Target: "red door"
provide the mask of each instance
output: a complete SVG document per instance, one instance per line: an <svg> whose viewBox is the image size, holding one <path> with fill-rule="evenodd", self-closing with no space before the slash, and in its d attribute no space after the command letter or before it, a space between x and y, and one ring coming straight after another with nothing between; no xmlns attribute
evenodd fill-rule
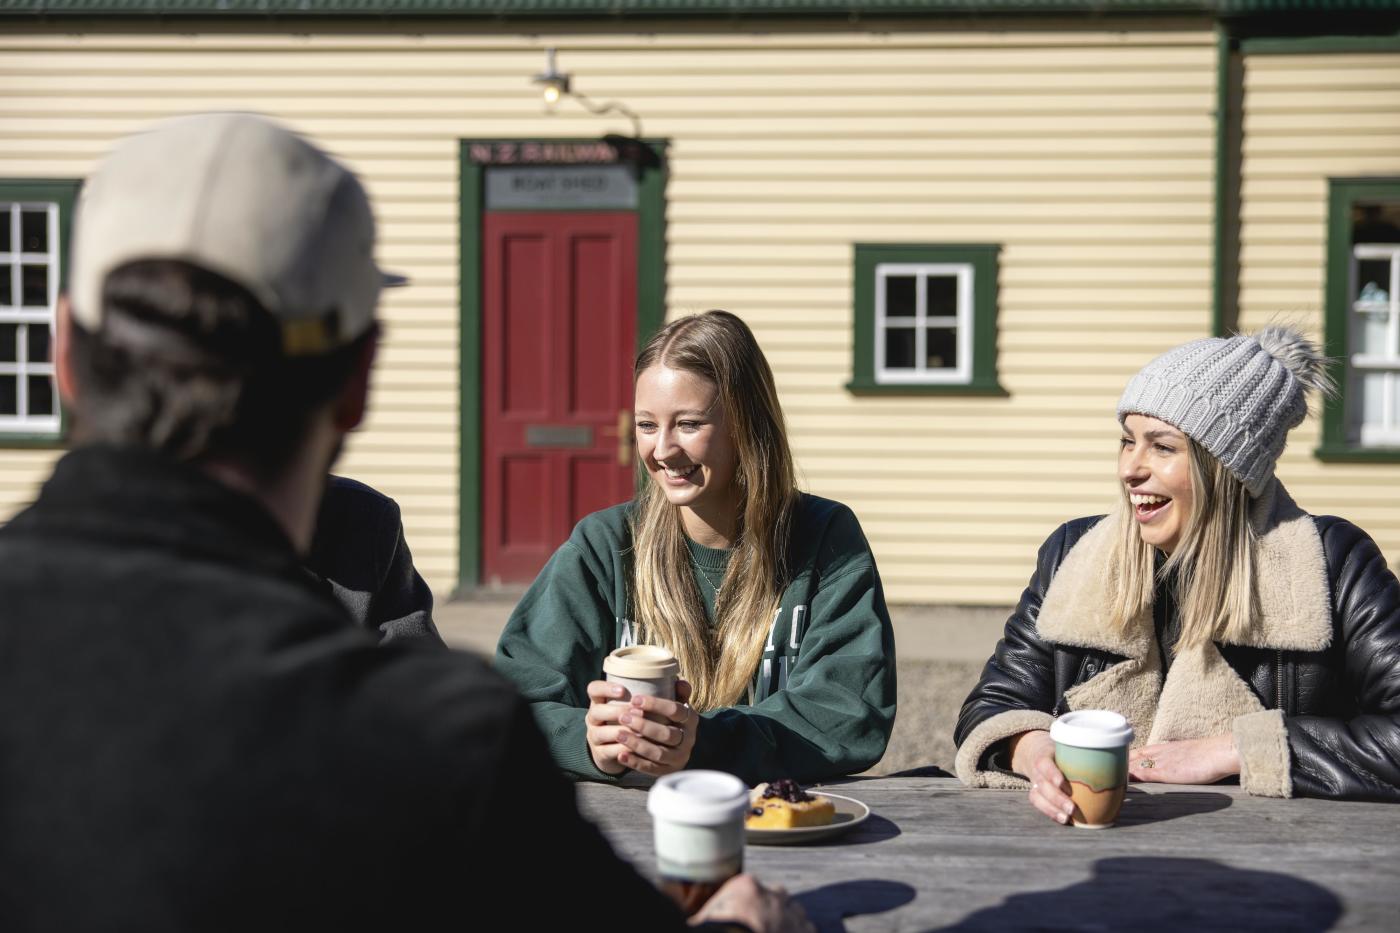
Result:
<svg viewBox="0 0 1400 933"><path fill-rule="evenodd" d="M584 515L630 498L634 486L631 459L631 371L636 339L636 216L633 212L537 213L486 212L483 216L483 391L482 580L489 582L529 582Z"/></svg>

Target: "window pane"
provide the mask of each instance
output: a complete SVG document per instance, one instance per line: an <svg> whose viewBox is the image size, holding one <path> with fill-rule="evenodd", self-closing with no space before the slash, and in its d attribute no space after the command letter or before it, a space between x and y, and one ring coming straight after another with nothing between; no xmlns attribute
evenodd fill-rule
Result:
<svg viewBox="0 0 1400 933"><path fill-rule="evenodd" d="M12 267L8 265L0 265L0 306L14 306L14 299L12 285Z"/></svg>
<svg viewBox="0 0 1400 933"><path fill-rule="evenodd" d="M913 368L915 364L915 329L908 327L887 327L885 335L885 367L890 368Z"/></svg>
<svg viewBox="0 0 1400 933"><path fill-rule="evenodd" d="M1389 243L1400 242L1400 203L1383 203L1359 203L1354 205L1352 211L1353 243Z"/></svg>
<svg viewBox="0 0 1400 933"><path fill-rule="evenodd" d="M22 211L21 216L21 248L23 252L44 253L48 252L48 213L43 211Z"/></svg>
<svg viewBox="0 0 1400 933"><path fill-rule="evenodd" d="M27 359L31 362L50 362L51 343L49 326L42 324L27 325Z"/></svg>
<svg viewBox="0 0 1400 933"><path fill-rule="evenodd" d="M0 375L0 415L17 415L17 387L16 383L17 377L13 375Z"/></svg>
<svg viewBox="0 0 1400 933"><path fill-rule="evenodd" d="M1361 415L1361 423L1379 428L1384 427L1383 413L1386 373L1368 373L1362 378L1363 385Z"/></svg>
<svg viewBox="0 0 1400 933"><path fill-rule="evenodd" d="M930 369L953 369L957 367L957 332L955 328L928 328L926 335L926 366Z"/></svg>
<svg viewBox="0 0 1400 933"><path fill-rule="evenodd" d="M7 253L11 251L11 213L10 204L0 203L0 253Z"/></svg>
<svg viewBox="0 0 1400 933"><path fill-rule="evenodd" d="M48 286L48 267L41 265L24 265L22 269L22 305L26 307L47 307L49 303Z"/></svg>
<svg viewBox="0 0 1400 933"><path fill-rule="evenodd" d="M957 312L957 278L953 276L937 276L927 278L927 296L926 313L930 316L955 316Z"/></svg>
<svg viewBox="0 0 1400 933"><path fill-rule="evenodd" d="M890 276L885 279L886 296L885 313L887 317L913 317L916 313L916 278L911 276Z"/></svg>
<svg viewBox="0 0 1400 933"><path fill-rule="evenodd" d="M12 323L0 323L0 362L15 362L17 358L17 336L20 325Z"/></svg>
<svg viewBox="0 0 1400 933"><path fill-rule="evenodd" d="M1378 312L1362 312L1357 315L1359 324L1357 330L1355 352L1371 355L1389 356L1394 354L1394 350L1389 345L1389 311Z"/></svg>
<svg viewBox="0 0 1400 933"><path fill-rule="evenodd" d="M1389 301L1390 261L1369 259L1358 261L1356 302L1361 303L1373 303L1384 304Z"/></svg>
<svg viewBox="0 0 1400 933"><path fill-rule="evenodd" d="M28 379L28 414L36 416L45 416L54 414L54 397L52 377L45 375L30 375Z"/></svg>

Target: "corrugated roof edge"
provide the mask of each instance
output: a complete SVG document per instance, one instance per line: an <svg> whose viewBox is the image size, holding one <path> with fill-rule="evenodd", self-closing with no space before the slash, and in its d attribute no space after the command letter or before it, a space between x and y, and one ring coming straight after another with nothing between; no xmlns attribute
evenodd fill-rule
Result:
<svg viewBox="0 0 1400 933"><path fill-rule="evenodd" d="M1400 13L1400 0L0 0L0 17L132 17L155 16L302 17L468 17L517 18L770 17L821 17L957 15L997 16L1002 15L1104 16L1117 14L1154 15L1202 15L1225 19L1269 19L1280 25L1289 16L1310 20L1321 15L1360 17ZM1375 22L1364 32L1391 28L1392 24Z"/></svg>
<svg viewBox="0 0 1400 933"><path fill-rule="evenodd" d="M1220 14L1224 7L1262 7L1277 11L1375 11L1379 9L1400 9L1399 0L1199 0L0 0L0 15L57 16L134 16L157 15L192 16L387 16L592 17L839 16L1049 14Z"/></svg>

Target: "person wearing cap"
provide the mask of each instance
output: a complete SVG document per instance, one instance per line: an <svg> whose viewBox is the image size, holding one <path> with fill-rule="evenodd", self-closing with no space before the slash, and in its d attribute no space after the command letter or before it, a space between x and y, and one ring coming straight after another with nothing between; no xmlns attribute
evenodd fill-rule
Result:
<svg viewBox="0 0 1400 933"><path fill-rule="evenodd" d="M1274 472L1288 432L1306 417L1308 393L1331 391L1324 360L1315 344L1294 330L1275 326L1251 335L1195 340L1159 356L1132 378L1118 403L1120 495L1112 514L1064 523L1042 546L1033 576L958 720L956 771L966 785L1026 789L1037 810L1064 824L1073 808L1047 731L1054 717L1071 710L1107 708L1126 717L1141 745L1129 752L1130 777L1141 782L1210 783L1236 776L1246 791L1260 796L1400 800L1400 586L1374 543L1360 528L1338 517L1310 515L1294 502Z"/></svg>
<svg viewBox="0 0 1400 933"><path fill-rule="evenodd" d="M311 145L263 117L223 114L180 119L121 143L88 180L78 208L70 294L59 308L57 379L72 416L74 449L60 460L34 503L0 532L0 701L10 714L0 719L0 928L7 930L421 929L465 925L487 910L527 929L574 924L582 898L605 890L648 929L685 930L678 908L614 854L598 831L581 818L523 699L480 661L461 653L416 651L407 639L380 644L313 581L303 567L329 466L366 407L380 285L369 201L355 176ZM793 902L742 875L721 890L699 919L760 930L809 929ZM535 863L542 844L566 867L544 879L520 866Z"/></svg>

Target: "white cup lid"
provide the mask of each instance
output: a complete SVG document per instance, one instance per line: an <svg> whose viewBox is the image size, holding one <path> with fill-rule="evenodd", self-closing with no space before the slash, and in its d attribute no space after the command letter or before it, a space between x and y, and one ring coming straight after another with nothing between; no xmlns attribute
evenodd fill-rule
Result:
<svg viewBox="0 0 1400 933"><path fill-rule="evenodd" d="M616 649L604 659L603 667L606 674L633 679L645 680L675 678L679 670L679 665L672 652L661 646L637 645Z"/></svg>
<svg viewBox="0 0 1400 933"><path fill-rule="evenodd" d="M1134 738L1133 730L1124 717L1118 713L1106 710L1082 710L1066 713L1053 722L1050 729L1051 738L1055 741L1067 745L1084 748L1115 748L1129 746Z"/></svg>
<svg viewBox="0 0 1400 933"><path fill-rule="evenodd" d="M659 778L648 793L647 811L654 817L677 823L711 826L723 825L739 819L749 806L748 788L738 777L724 772L705 770L676 772Z"/></svg>

